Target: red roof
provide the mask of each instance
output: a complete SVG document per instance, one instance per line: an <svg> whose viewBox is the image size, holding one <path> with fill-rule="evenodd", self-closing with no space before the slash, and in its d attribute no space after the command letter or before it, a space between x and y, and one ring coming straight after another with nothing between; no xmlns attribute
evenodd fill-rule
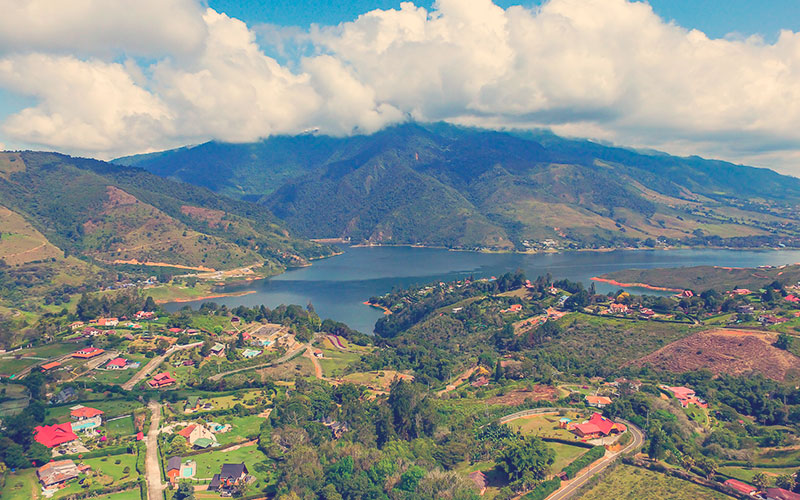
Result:
<svg viewBox="0 0 800 500"><path fill-rule="evenodd" d="M36 433L34 439L45 446L51 448L77 439L77 437L72 430L71 424L68 422L66 423L48 426L38 426L34 428Z"/></svg>
<svg viewBox="0 0 800 500"><path fill-rule="evenodd" d="M191 433L194 429L196 426L196 424L190 424L190 425L180 431L176 433L188 439Z"/></svg>
<svg viewBox="0 0 800 500"><path fill-rule="evenodd" d="M606 435L610 434L612 430L616 429L620 432L624 432L627 428L622 424L617 424L610 420L595 412L586 423L576 425L575 428L580 434L584 435L601 434Z"/></svg>
<svg viewBox="0 0 800 500"><path fill-rule="evenodd" d="M93 347L88 347L83 349L82 349L73 353L71 357L80 358L90 358L102 354L105 350Z"/></svg>
<svg viewBox="0 0 800 500"><path fill-rule="evenodd" d="M676 398L681 399L687 399L695 395L694 390L684 387L669 387L669 391L673 393Z"/></svg>
<svg viewBox="0 0 800 500"><path fill-rule="evenodd" d="M148 381L148 384L152 387L160 387L172 384L176 382L176 380L170 376L169 372L163 372L154 376L152 380Z"/></svg>
<svg viewBox="0 0 800 500"><path fill-rule="evenodd" d="M771 499L780 500L800 500L800 494L794 493L790 491L780 488L769 488L766 490L767 498Z"/></svg>
<svg viewBox="0 0 800 500"><path fill-rule="evenodd" d="M800 298L799 298L794 295L790 294L785 297L785 300L795 303L796 303L800 302Z"/></svg>
<svg viewBox="0 0 800 500"><path fill-rule="evenodd" d="M724 482L724 484L744 494L749 495L756 490L756 488L741 481L734 479L729 479Z"/></svg>
<svg viewBox="0 0 800 500"><path fill-rule="evenodd" d="M125 367L127 364L127 360L123 358L119 357L110 361L106 366L109 367L113 366L116 367Z"/></svg>
<svg viewBox="0 0 800 500"><path fill-rule="evenodd" d="M82 407L71 410L70 415L75 418L92 418L99 415L102 415L104 412L98 409L87 407Z"/></svg>
<svg viewBox="0 0 800 500"><path fill-rule="evenodd" d="M611 399L605 396L599 396L587 395L586 400L589 404L600 405L608 405L612 403Z"/></svg>
<svg viewBox="0 0 800 500"><path fill-rule="evenodd" d="M56 367L61 366L61 363L57 361L54 361L43 365L41 365L41 369L46 371Z"/></svg>
<svg viewBox="0 0 800 500"><path fill-rule="evenodd" d="M141 431L136 434L136 440L139 441L143 440L144 439L144 435Z"/></svg>
<svg viewBox="0 0 800 500"><path fill-rule="evenodd" d="M184 330L183 329L174 327L175 328L170 328L168 331L172 333L180 333Z"/></svg>

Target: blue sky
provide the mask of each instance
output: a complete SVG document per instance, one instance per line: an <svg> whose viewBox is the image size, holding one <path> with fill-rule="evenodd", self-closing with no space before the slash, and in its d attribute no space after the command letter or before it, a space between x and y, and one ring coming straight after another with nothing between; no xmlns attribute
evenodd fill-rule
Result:
<svg viewBox="0 0 800 500"><path fill-rule="evenodd" d="M761 3L754 0L652 0L648 2L664 20L673 20L681 26L698 29L715 38L723 37L731 33L740 33L746 36L756 34L772 41L781 29L800 30L800 0L771 0ZM252 24L269 23L278 25L307 27L313 23L329 25L352 20L365 12L376 9L399 8L401 2L394 0L371 1L367 0L340 1L298 0L209 0L211 7ZM542 1L523 1L495 0L496 4L503 7L514 5L530 6L537 5ZM434 2L428 0L413 2L429 9Z"/></svg>
<svg viewBox="0 0 800 500"><path fill-rule="evenodd" d="M313 1L309 0L85 0L77 3L60 0L0 0L0 123L0 148L44 149L105 159L214 140L246 142L277 134L295 134L313 130L336 136L373 132L405 120L440 121L491 128L549 129L558 134L683 155L695 154L800 174L800 0L651 0L652 10L636 0L523 0L521 9L509 10L518 0L426 0L402 6L398 0ZM35 13L51 12L45 20Z"/></svg>

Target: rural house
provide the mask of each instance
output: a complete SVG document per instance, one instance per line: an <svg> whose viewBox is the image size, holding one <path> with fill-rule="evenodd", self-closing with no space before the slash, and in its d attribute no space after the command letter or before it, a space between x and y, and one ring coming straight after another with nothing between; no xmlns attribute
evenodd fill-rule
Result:
<svg viewBox="0 0 800 500"><path fill-rule="evenodd" d="M79 470L75 463L71 460L60 460L47 463L37 470L37 476L44 490L48 490L62 487L67 482L79 476Z"/></svg>
<svg viewBox="0 0 800 500"><path fill-rule="evenodd" d="M182 457L171 457L167 463L166 473L170 483L174 485L176 483L181 479L188 479L195 476L197 468L196 462L192 460L183 461Z"/></svg>
<svg viewBox="0 0 800 500"><path fill-rule="evenodd" d="M215 444L216 444L216 439L213 433L203 425L197 424L191 424L177 433L187 439L188 443L192 446L196 446L200 448L206 448Z"/></svg>
<svg viewBox="0 0 800 500"><path fill-rule="evenodd" d="M71 408L70 415L73 421L71 425L73 432L94 430L102 425L102 419L103 411L93 408L78 405Z"/></svg>
<svg viewBox="0 0 800 500"><path fill-rule="evenodd" d="M88 347L74 352L72 355L73 358L85 359L89 359L97 356L105 352L103 349L92 347Z"/></svg>
<svg viewBox="0 0 800 500"><path fill-rule="evenodd" d="M216 491L223 495L231 495L237 486L246 484L250 479L249 472L245 464L242 463L238 464L224 464L221 468L221 472L213 476L207 491Z"/></svg>
<svg viewBox="0 0 800 500"><path fill-rule="evenodd" d="M163 372L156 375L147 383L153 388L161 388L170 386L178 382L167 372Z"/></svg>
<svg viewBox="0 0 800 500"><path fill-rule="evenodd" d="M36 426L34 439L39 443L49 448L53 448L62 444L74 441L78 439L75 433L73 432L71 423L67 422L61 424L41 426Z"/></svg>
<svg viewBox="0 0 800 500"><path fill-rule="evenodd" d="M599 408L602 408L611 404L612 400L608 397L604 396L588 395L585 397L587 405Z"/></svg>
<svg viewBox="0 0 800 500"><path fill-rule="evenodd" d="M593 439L607 436L611 434L619 434L623 433L628 429L624 424L616 423L609 419L604 417L598 413L593 413L589 420L581 424L574 425L572 430L578 437L589 439Z"/></svg>

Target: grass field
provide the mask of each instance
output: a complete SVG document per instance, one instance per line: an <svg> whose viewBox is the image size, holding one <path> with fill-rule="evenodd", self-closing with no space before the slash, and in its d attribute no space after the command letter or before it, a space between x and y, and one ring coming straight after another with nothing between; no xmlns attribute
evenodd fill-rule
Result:
<svg viewBox="0 0 800 500"><path fill-rule="evenodd" d="M112 418L116 416L128 414L132 413L135 409L143 407L141 402L116 399L114 400L98 401L83 403L86 406L98 409L104 412L103 418ZM47 419L54 418L60 422L64 422L69 420L70 408L78 403L73 403L62 406L56 407L48 409Z"/></svg>
<svg viewBox="0 0 800 500"><path fill-rule="evenodd" d="M223 445L239 441L244 441L248 435L258 434L261 425L265 419L256 415L250 415L242 417L234 417L226 416L213 419L215 422L223 424L231 424L232 428L229 432L216 435L218 442Z"/></svg>
<svg viewBox="0 0 800 500"><path fill-rule="evenodd" d="M625 465L620 465L586 493L580 496L580 500L606 500L610 499L621 500L694 500L698 499L709 500L727 500L733 498L713 490L704 488L692 483L644 469Z"/></svg>
<svg viewBox="0 0 800 500"><path fill-rule="evenodd" d="M785 474L793 474L797 471L797 467L781 468L766 468L760 469L756 468L734 467L719 467L719 473L732 477L751 484L754 475L760 472L764 473L768 479L768 485L770 486L774 485L774 481L777 476Z"/></svg>
<svg viewBox="0 0 800 500"><path fill-rule="evenodd" d="M106 422L105 425L106 431L109 437L128 436L133 435L135 432L132 416L125 416L120 418Z"/></svg>
<svg viewBox="0 0 800 500"><path fill-rule="evenodd" d="M93 497L92 496L93 500L141 500L141 494L139 488L135 488L119 492L113 493L105 495Z"/></svg>
<svg viewBox="0 0 800 500"><path fill-rule="evenodd" d="M522 418L514 420L508 423L511 428L519 431L526 435L531 434L545 437L549 437L565 439L578 442L577 436L565 429L559 429L558 422L561 416L557 414L546 415ZM568 417L575 421L581 421L586 418L576 413L569 413Z"/></svg>
<svg viewBox="0 0 800 500"><path fill-rule="evenodd" d="M6 482L5 486L0 493L0 500L27 500L40 498L40 488L35 473L35 469L27 469L19 473L8 474L6 478Z"/></svg>
<svg viewBox="0 0 800 500"><path fill-rule="evenodd" d="M253 445L230 451L213 451L196 455L192 457L197 463L197 473L196 477L199 479L209 479L215 474L220 472L221 466L225 463L239 463L244 462L248 468L250 474L260 479L264 479L267 474L256 471L254 465L264 461L268 458L254 445Z"/></svg>
<svg viewBox="0 0 800 500"><path fill-rule="evenodd" d="M547 445L555 451L556 455L555 461L550 468L553 473L558 473L580 456L589 451L589 449L576 446L572 446L565 444L552 442L548 442Z"/></svg>
<svg viewBox="0 0 800 500"><path fill-rule="evenodd" d="M66 343L56 343L27 349L22 349L8 354L0 355L0 375L12 375L32 365L44 363L46 359L57 357L72 352L81 348L84 344Z"/></svg>
<svg viewBox="0 0 800 500"><path fill-rule="evenodd" d="M323 372L325 377L340 378L343 374L345 368L352 363L360 360L361 354L342 351L334 349L323 349L323 358L319 359Z"/></svg>

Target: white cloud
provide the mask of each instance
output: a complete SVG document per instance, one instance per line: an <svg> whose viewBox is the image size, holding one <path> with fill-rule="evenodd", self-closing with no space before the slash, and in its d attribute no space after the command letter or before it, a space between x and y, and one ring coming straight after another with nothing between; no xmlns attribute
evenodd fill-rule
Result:
<svg viewBox="0 0 800 500"><path fill-rule="evenodd" d="M134 55L147 56L175 55L193 52L201 46L205 38L205 26L201 19L203 8L194 0L0 0L0 52L28 52L35 51L73 54L112 55L119 51Z"/></svg>
<svg viewBox="0 0 800 500"><path fill-rule="evenodd" d="M403 119L442 120L488 126L549 127L560 133L608 140L627 145L662 148L680 154L702 154L790 169L797 164L800 137L800 34L785 31L773 45L755 37L715 39L661 20L647 4L622 0L552 0L535 9L497 7L489 0L438 0L432 12L406 2L397 10L375 10L336 27L313 27L309 32L260 26L261 42L275 43L274 52L285 55L294 40L306 56L285 66L265 54L256 41L255 31L240 21L185 0L125 3L81 1L63 3L27 2L39 9L50 8L62 16L61 22L42 22L34 9L13 2L22 20L17 27L0 19L0 87L36 97L40 103L5 120L3 130L11 140L107 155L211 139L247 141L278 133L295 133L311 128L338 135L359 131L370 132ZM147 55L157 62L143 67L122 55ZM150 37L131 35L138 28Z"/></svg>

